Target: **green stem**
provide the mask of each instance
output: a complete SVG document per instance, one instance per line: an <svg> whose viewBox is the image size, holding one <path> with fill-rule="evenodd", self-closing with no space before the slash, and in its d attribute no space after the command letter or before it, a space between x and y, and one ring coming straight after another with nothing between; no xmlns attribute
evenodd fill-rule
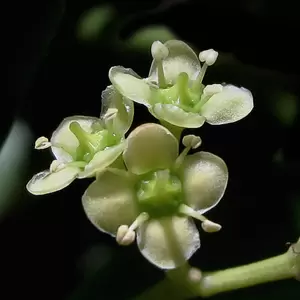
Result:
<svg viewBox="0 0 300 300"><path fill-rule="evenodd" d="M142 294L135 298L135 300L166 299L174 299L172 300L186 299L197 296L204 297L209 297L219 293L248 287L269 282L298 277L300 272L300 254L298 251L300 247L300 238L298 243L291 246L288 252L274 257L250 264L224 270L213 272L204 272L200 281L196 283L190 281L188 275L188 266L167 272L167 278L160 282Z"/></svg>
<svg viewBox="0 0 300 300"><path fill-rule="evenodd" d="M197 288L197 292L203 297L206 297L223 292L252 286L268 282L286 279L294 277L294 274L291 267L289 254L286 253L281 255L258 262L225 270L216 272L203 274L203 278Z"/></svg>

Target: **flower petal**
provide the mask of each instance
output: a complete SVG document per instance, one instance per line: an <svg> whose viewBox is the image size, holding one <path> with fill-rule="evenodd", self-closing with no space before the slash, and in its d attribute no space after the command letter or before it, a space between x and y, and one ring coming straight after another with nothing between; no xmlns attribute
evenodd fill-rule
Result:
<svg viewBox="0 0 300 300"><path fill-rule="evenodd" d="M80 172L80 168L68 166L64 166L66 167L60 168L56 172L51 172L48 170L43 171L33 176L33 178L28 182L26 187L28 191L32 194L37 195L42 195L52 193L61 190L66 187L70 184L76 179L79 172Z"/></svg>
<svg viewBox="0 0 300 300"><path fill-rule="evenodd" d="M133 186L129 179L124 176L117 175L110 172L104 172L91 184L85 192L82 198L82 202L84 210L88 218L99 230L115 236L119 226L124 225L129 225L134 221L137 216L137 210Z"/></svg>
<svg viewBox="0 0 300 300"><path fill-rule="evenodd" d="M142 79L131 69L127 69L121 66L116 66L109 69L109 78L113 85L121 95L135 102L149 106L148 102L151 97L151 89L149 85Z"/></svg>
<svg viewBox="0 0 300 300"><path fill-rule="evenodd" d="M95 175L95 173L98 173L102 171L113 163L120 155L123 151L126 145L126 144L125 140L116 146L108 147L102 151L97 152L94 156L92 160L86 165L84 171L80 172L78 176L79 179L89 177L91 177Z"/></svg>
<svg viewBox="0 0 300 300"><path fill-rule="evenodd" d="M187 112L180 108L180 107L170 104L164 104L158 103L153 106L153 108L149 110L151 114L160 120L164 120L169 123L179 127L188 128L197 128L201 127L204 123L205 122L205 118L197 113Z"/></svg>
<svg viewBox="0 0 300 300"><path fill-rule="evenodd" d="M101 97L102 101L101 118L107 113L108 109L113 108L117 109L117 113L113 120L113 127L116 132L121 135L125 134L129 129L132 123L134 114L134 106L132 101L124 97L111 85L106 88L102 93Z"/></svg>
<svg viewBox="0 0 300 300"><path fill-rule="evenodd" d="M174 84L179 74L183 72L187 73L190 79L193 80L197 77L201 69L200 62L196 54L187 44L182 41L176 40L170 40L163 44L169 49L169 54L167 58L162 61L163 65L164 73L167 83L168 84ZM148 79L151 81L158 82L157 68L157 64L156 60L153 60L150 70Z"/></svg>
<svg viewBox="0 0 300 300"><path fill-rule="evenodd" d="M150 261L153 264L162 269L173 269L185 263L195 252L200 246L200 240L199 233L193 221L190 219L183 217L172 216L174 217L159 219L153 219L141 225L137 232L137 243L140 250L144 257Z"/></svg>
<svg viewBox="0 0 300 300"><path fill-rule="evenodd" d="M127 146L124 151L123 156L124 161L129 171L136 174L142 174L153 170L169 168L176 159L178 155L178 141L171 132L164 127L160 125L152 123L148 123L140 126L131 132L127 139Z"/></svg>
<svg viewBox="0 0 300 300"><path fill-rule="evenodd" d="M70 131L69 127L70 123L75 121L79 123L80 125L86 132L91 133L93 124L94 124L100 120L94 117L80 116L72 116L64 119L53 133L50 141L52 145L52 151L57 160L64 162L70 162L74 160L73 157L75 157L76 149L79 145L78 141L74 134Z"/></svg>
<svg viewBox="0 0 300 300"><path fill-rule="evenodd" d="M214 95L201 107L200 114L204 116L209 124L214 125L220 125L235 122L243 118L249 114L253 108L253 97L250 91L244 88L240 88L230 85L226 85L221 92Z"/></svg>
<svg viewBox="0 0 300 300"><path fill-rule="evenodd" d="M185 159L182 168L182 180L186 204L202 213L206 212L215 206L220 200L222 198L226 188L228 180L228 172L226 164L220 157L208 152L198 152L192 155L188 155Z"/></svg>

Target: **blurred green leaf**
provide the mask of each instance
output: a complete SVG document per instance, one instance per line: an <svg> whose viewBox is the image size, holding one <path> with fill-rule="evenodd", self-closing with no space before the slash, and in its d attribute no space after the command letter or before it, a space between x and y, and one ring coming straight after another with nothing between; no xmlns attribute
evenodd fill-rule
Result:
<svg viewBox="0 0 300 300"><path fill-rule="evenodd" d="M154 41L158 40L162 42L166 42L167 40L176 39L177 39L176 35L171 31L171 29L166 26L162 25L153 25L141 28L134 33L131 37L127 39L126 44L130 47L134 48L134 50L143 51L150 51L151 46Z"/></svg>
<svg viewBox="0 0 300 300"><path fill-rule="evenodd" d="M273 97L271 97L272 101L271 104L271 108L273 113L278 120L285 126L291 126L295 120L298 112L299 106L298 100L296 96L294 94L281 91L276 91L276 92Z"/></svg>
<svg viewBox="0 0 300 300"><path fill-rule="evenodd" d="M16 120L13 125L9 134L5 141L3 146L0 150L0 220L16 202L21 192L25 190L26 180L25 176L29 161L29 157L33 140L32 134L27 125L22 120Z"/></svg>
<svg viewBox="0 0 300 300"><path fill-rule="evenodd" d="M78 22L77 27L77 38L81 40L88 41L94 41L100 38L104 31L106 26L111 22L115 15L115 11L113 7L109 5L103 5L98 7L94 7L83 13Z"/></svg>

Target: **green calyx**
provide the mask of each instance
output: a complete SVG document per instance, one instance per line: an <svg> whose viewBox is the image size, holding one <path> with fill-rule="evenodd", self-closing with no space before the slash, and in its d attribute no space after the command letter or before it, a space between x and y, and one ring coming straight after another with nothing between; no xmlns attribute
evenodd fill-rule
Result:
<svg viewBox="0 0 300 300"><path fill-rule="evenodd" d="M142 211L146 211L152 217L161 217L169 215L172 215L177 212L178 207L182 202L182 186L180 180L175 175L171 174L169 170L160 170L153 172L149 173L140 180L136 187L137 187L137 196L138 202Z"/></svg>
<svg viewBox="0 0 300 300"><path fill-rule="evenodd" d="M89 133L84 130L78 122L74 121L74 122L70 123L69 128L71 132L75 135L79 143L79 145L76 150L76 154L74 160L79 161L89 162L97 152L104 150L105 148L113 146L119 143L120 138L109 130L105 129L98 130L92 133Z"/></svg>
<svg viewBox="0 0 300 300"><path fill-rule="evenodd" d="M191 84L187 73L182 72L179 75L176 82L173 86L162 89L162 88L156 90L153 94L151 101L153 104L157 103L168 104L172 104L177 106L184 110L184 111L188 112L199 113L201 106L199 106L200 100L204 87L204 85L200 83L196 80Z"/></svg>

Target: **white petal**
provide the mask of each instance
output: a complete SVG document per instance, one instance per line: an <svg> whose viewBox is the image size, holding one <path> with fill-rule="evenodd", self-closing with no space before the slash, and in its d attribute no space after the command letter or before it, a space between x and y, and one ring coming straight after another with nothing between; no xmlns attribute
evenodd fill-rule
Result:
<svg viewBox="0 0 300 300"><path fill-rule="evenodd" d="M188 155L185 159L182 168L182 179L185 198L185 203L194 209L203 213L214 207L220 200L222 198L226 188L228 180L228 171L225 162L219 157L208 152L198 152L192 155Z"/></svg>
<svg viewBox="0 0 300 300"><path fill-rule="evenodd" d="M77 121L80 125L86 132L91 133L92 131L92 126L95 122L99 122L99 119L94 117L80 116L72 116L64 119L53 133L50 141L52 145L52 151L57 160L65 162L69 162L73 161L73 157L75 156L76 150L79 145L78 141L74 134L70 131L69 126L71 122Z"/></svg>
<svg viewBox="0 0 300 300"><path fill-rule="evenodd" d="M197 128L201 127L204 123L205 122L205 118L197 113L187 112L184 111L184 110L177 106L170 104L163 104L159 103L154 105L152 109L149 110L157 119L166 121L167 122L176 126L186 128Z"/></svg>
<svg viewBox="0 0 300 300"><path fill-rule="evenodd" d="M250 91L244 88L240 88L230 85L226 85L221 92L214 95L201 107L200 114L204 116L209 124L214 125L219 125L236 122L243 118L249 114L253 108L253 97Z"/></svg>
<svg viewBox="0 0 300 300"><path fill-rule="evenodd" d="M176 159L178 155L178 142L174 135L164 127L160 125L152 123L148 123L140 126L130 133L127 139L127 146L124 151L123 155L124 161L129 171L136 174L142 174L153 170L169 168Z"/></svg>
<svg viewBox="0 0 300 300"><path fill-rule="evenodd" d="M129 225L134 221L137 216L137 212L136 201L133 187L131 182L127 178L108 172L104 172L90 185L83 195L82 200L84 210L89 220L100 230L115 236L119 226L124 225Z"/></svg>
<svg viewBox="0 0 300 300"><path fill-rule="evenodd" d="M200 63L198 58L194 51L185 43L181 41L177 40L169 40L164 45L169 49L169 54L167 58L163 60L163 67L166 80L168 84L174 84L179 74L183 72L187 73L190 79L194 80L198 75L201 69ZM157 64L155 60L153 60L150 70L149 75L149 80L156 82L158 81L157 70Z"/></svg>
<svg viewBox="0 0 300 300"><path fill-rule="evenodd" d="M113 85L118 91L120 93L125 97L131 100L144 105L149 106L148 102L151 97L151 90L150 86L133 71L120 66L116 66L109 69L109 78Z"/></svg>
<svg viewBox="0 0 300 300"><path fill-rule="evenodd" d="M145 258L158 267L164 269L172 269L181 265L191 257L200 246L200 240L199 233L193 221L187 218L174 216L174 217L159 219L153 219L141 225L137 232L137 241L139 249Z"/></svg>
<svg viewBox="0 0 300 300"><path fill-rule="evenodd" d="M121 135L125 134L129 129L132 123L134 114L134 106L132 101L124 97L112 86L108 86L102 93L101 98L102 98L102 102L101 117L103 117L110 108L114 108L118 110L116 115L113 119L113 126L115 131Z"/></svg>
<svg viewBox="0 0 300 300"><path fill-rule="evenodd" d="M82 178L91 177L95 175L95 173L97 173L101 172L106 168L112 164L121 154L126 146L126 142L121 142L121 143L115 146L109 147L102 151L97 152L94 156L92 160L86 165L84 170L80 174L79 172L78 178Z"/></svg>
<svg viewBox="0 0 300 300"><path fill-rule="evenodd" d="M39 173L33 176L33 177L28 183L26 187L29 192L35 195L40 195L52 193L61 190L66 187L75 180L77 176L81 169L74 167L67 166L59 169L57 171L52 173L48 170Z"/></svg>

